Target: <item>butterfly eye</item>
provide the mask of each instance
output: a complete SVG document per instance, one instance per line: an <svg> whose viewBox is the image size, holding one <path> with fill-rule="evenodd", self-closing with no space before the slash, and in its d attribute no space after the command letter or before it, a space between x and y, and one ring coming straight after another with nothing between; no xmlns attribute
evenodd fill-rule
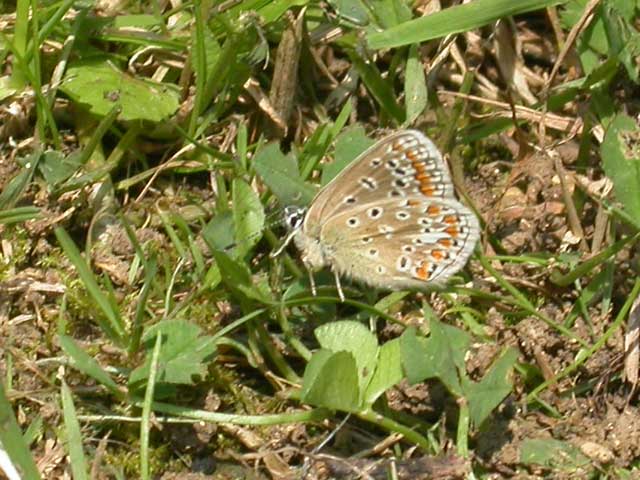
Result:
<svg viewBox="0 0 640 480"><path fill-rule="evenodd" d="M304 220L306 213L306 208L296 207L286 207L284 211L284 222L287 227L291 230L295 230L301 226Z"/></svg>

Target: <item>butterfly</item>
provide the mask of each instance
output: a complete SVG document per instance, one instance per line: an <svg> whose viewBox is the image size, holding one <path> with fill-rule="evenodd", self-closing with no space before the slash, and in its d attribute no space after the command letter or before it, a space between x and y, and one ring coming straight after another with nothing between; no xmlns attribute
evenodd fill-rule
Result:
<svg viewBox="0 0 640 480"><path fill-rule="evenodd" d="M447 165L434 143L418 130L401 130L382 139L369 148L317 193L308 208L293 206L285 208L283 219L290 232L275 256L292 240L302 253L302 260L310 275L312 294L317 294L312 273L328 266L333 271L339 296L345 301L339 277L344 276L374 287L392 290L423 288L430 284L441 283L464 267L479 238L480 230L478 220L474 213L455 198L453 185Z"/></svg>

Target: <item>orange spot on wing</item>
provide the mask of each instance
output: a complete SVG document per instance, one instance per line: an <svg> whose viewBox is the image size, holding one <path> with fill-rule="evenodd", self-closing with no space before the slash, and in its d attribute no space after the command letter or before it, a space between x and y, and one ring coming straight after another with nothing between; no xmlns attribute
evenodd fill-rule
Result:
<svg viewBox="0 0 640 480"><path fill-rule="evenodd" d="M425 261L422 261L420 265L416 270L416 275L419 279L424 280L428 280L430 275L428 270L429 266L429 263Z"/></svg>
<svg viewBox="0 0 640 480"><path fill-rule="evenodd" d="M452 242L450 239L446 238L442 238L437 240L437 243L442 246L446 248L451 248L452 246Z"/></svg>
<svg viewBox="0 0 640 480"><path fill-rule="evenodd" d="M402 144L398 141L397 140L392 143L392 149L395 151L400 151L403 149Z"/></svg>
<svg viewBox="0 0 640 480"><path fill-rule="evenodd" d="M415 179L422 183L430 183L430 175L427 173L420 173L415 176Z"/></svg>
<svg viewBox="0 0 640 480"><path fill-rule="evenodd" d="M457 223L457 217L454 215L445 215L443 219L444 223L446 223L450 225Z"/></svg>
<svg viewBox="0 0 640 480"><path fill-rule="evenodd" d="M425 170L425 165L423 162L419 161L412 161L412 166L416 171L419 174L424 172Z"/></svg>
<svg viewBox="0 0 640 480"><path fill-rule="evenodd" d="M434 192L434 189L429 185L421 185L420 189L421 193L422 193L427 196L433 196Z"/></svg>
<svg viewBox="0 0 640 480"><path fill-rule="evenodd" d="M412 207L420 205L421 203L420 201L412 199L408 199L406 203L408 207L409 206L413 206Z"/></svg>
<svg viewBox="0 0 640 480"><path fill-rule="evenodd" d="M445 257L445 255L443 251L438 249L435 249L431 251L431 257L435 259L437 261L442 261Z"/></svg>
<svg viewBox="0 0 640 480"><path fill-rule="evenodd" d="M426 213L432 216L436 216L437 215L441 212L441 208L437 205L436 205L433 204L428 206Z"/></svg>
<svg viewBox="0 0 640 480"><path fill-rule="evenodd" d="M459 232L457 227L453 226L450 226L443 230L453 238L455 238L458 236Z"/></svg>
<svg viewBox="0 0 640 480"><path fill-rule="evenodd" d="M405 152L406 157L410 159L413 163L417 158L417 157L414 151L410 150L409 150Z"/></svg>

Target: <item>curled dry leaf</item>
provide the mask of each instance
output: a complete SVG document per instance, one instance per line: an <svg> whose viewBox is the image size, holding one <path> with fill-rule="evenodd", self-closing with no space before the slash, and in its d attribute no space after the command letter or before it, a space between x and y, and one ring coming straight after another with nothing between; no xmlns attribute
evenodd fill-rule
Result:
<svg viewBox="0 0 640 480"><path fill-rule="evenodd" d="M277 116L284 125L277 121L273 121L276 127L275 136L281 138L286 135L288 123L293 109L298 76L298 70L303 38L303 21L306 8L302 10L296 19L292 12L287 12L288 25L282 36L277 52L274 68L274 74L269 97L271 104L274 108ZM273 119L270 114L269 118Z"/></svg>
<svg viewBox="0 0 640 480"><path fill-rule="evenodd" d="M521 48L519 48L517 35L512 27L512 23L506 20L501 20L497 22L494 39L495 56L502 75L513 91L517 92L520 97L529 105L535 104L538 101L529 88L526 76L524 72L524 62L521 56Z"/></svg>

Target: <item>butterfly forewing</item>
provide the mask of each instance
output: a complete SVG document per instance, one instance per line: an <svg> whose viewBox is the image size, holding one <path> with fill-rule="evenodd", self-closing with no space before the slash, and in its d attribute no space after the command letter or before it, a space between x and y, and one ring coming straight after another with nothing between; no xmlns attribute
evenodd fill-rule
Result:
<svg viewBox="0 0 640 480"><path fill-rule="evenodd" d="M441 198L454 198L452 184L447 166L438 150L431 140L418 131L408 130L395 133L379 141L362 154L327 185L312 202L304 224L309 234L313 234L312 228L316 230L334 216L362 205L386 199L400 199L415 196Z"/></svg>
<svg viewBox="0 0 640 480"><path fill-rule="evenodd" d="M426 198L415 196L399 199L385 199L338 212L329 218L322 227L320 238L332 254L334 267L341 273L373 285L391 288L421 287L428 282L443 282L464 265L472 252L478 237L479 227L475 215L455 199Z"/></svg>

